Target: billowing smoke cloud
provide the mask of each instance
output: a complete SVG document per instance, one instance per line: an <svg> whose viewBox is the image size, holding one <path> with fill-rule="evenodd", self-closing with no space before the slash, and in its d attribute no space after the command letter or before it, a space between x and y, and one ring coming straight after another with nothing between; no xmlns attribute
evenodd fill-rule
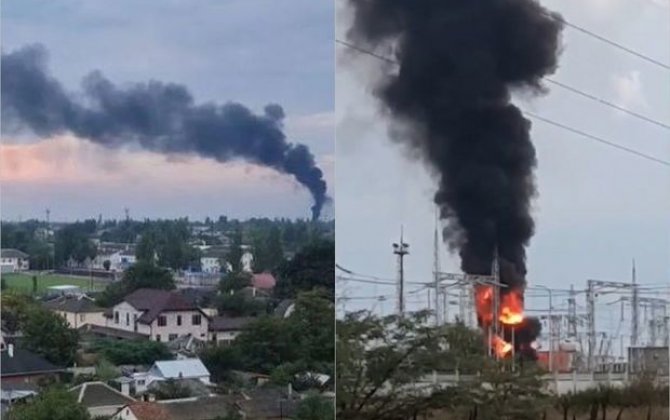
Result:
<svg viewBox="0 0 670 420"><path fill-rule="evenodd" d="M119 88L98 72L91 73L82 81L83 95L76 97L68 93L59 82L49 75L46 64L47 52L42 45L31 45L2 55L2 121L3 131L15 132L27 129L40 136L48 136L68 132L102 145L113 147L129 144L136 144L147 150L167 154L194 154L224 162L234 159L242 159L291 175L311 192L314 202L312 213L314 219L318 218L326 198L327 186L311 152L305 145L288 143L283 132L284 110L277 104L266 105L264 115L257 115L239 103L214 104L210 103L196 105L189 91L182 85L152 81Z"/></svg>
<svg viewBox="0 0 670 420"><path fill-rule="evenodd" d="M509 286L500 293L516 290L524 293L526 269L526 248L534 231L534 223L530 213L530 202L536 191L533 172L536 165L536 154L529 135L530 123L511 102L511 92L515 90L543 93L542 77L555 71L562 27L559 20L533 0L349 0L354 12L353 24L348 33L348 39L359 47L381 52L392 51L399 68L381 76L374 92L394 120L402 124L402 130L394 131L394 137L416 148L438 175L439 187L435 200L447 225L443 235L451 248L459 251L464 272L474 274L489 274L496 247L501 259L501 281ZM533 332L522 339L532 341L540 330L533 321Z"/></svg>

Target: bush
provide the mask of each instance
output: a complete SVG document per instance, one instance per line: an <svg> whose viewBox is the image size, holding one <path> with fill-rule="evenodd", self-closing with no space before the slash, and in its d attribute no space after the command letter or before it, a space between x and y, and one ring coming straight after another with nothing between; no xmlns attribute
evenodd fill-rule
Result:
<svg viewBox="0 0 670 420"><path fill-rule="evenodd" d="M147 365L152 364L158 360L171 360L172 356L165 344L155 341L143 340L123 341L104 339L96 342L93 347L93 350L98 352L106 359L115 365L126 364L134 364Z"/></svg>

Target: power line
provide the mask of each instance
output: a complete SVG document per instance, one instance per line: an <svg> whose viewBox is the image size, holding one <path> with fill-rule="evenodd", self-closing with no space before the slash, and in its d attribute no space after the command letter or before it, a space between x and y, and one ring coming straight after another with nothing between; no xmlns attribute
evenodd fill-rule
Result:
<svg viewBox="0 0 670 420"><path fill-rule="evenodd" d="M600 41L623 51L667 70L670 70L670 65L657 60L611 40L594 32L577 25L573 24L562 18L547 12L545 15L557 20L563 24L569 27L592 37Z"/></svg>
<svg viewBox="0 0 670 420"><path fill-rule="evenodd" d="M599 137L571 127L565 124L559 123L549 119L524 110L524 114L536 119L560 128L562 128L573 133L632 154L645 159L668 166L670 166L670 161L665 161L624 146L618 144ZM669 129L670 127L663 123L648 118L641 115L617 106L616 105L600 99L594 96L578 90L562 83L558 82L552 80L552 83L570 90L581 95L597 101L604 104L626 112L637 117ZM336 39L335 41L340 44L365 54L390 63L399 64L395 60L385 57L342 40Z"/></svg>
<svg viewBox="0 0 670 420"><path fill-rule="evenodd" d="M535 119L560 128L601 143L651 161L670 167L670 161L666 161L624 146L618 144L569 126L546 118L528 111L523 111L525 115L527 115Z"/></svg>
<svg viewBox="0 0 670 420"><path fill-rule="evenodd" d="M636 118L661 127L670 130L670 125L660 121L653 119L610 102L570 86L566 84L550 78L545 78L546 81L569 91L617 110L628 114Z"/></svg>

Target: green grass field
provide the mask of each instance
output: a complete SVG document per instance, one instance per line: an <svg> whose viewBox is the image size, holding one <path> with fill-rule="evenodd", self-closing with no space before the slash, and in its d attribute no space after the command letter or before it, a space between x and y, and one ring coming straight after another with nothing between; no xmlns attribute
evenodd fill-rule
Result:
<svg viewBox="0 0 670 420"><path fill-rule="evenodd" d="M94 278L91 283L91 279L87 277L78 277L53 274L35 274L37 277L37 292L41 294L45 292L48 287L62 285L70 285L79 286L82 291L98 291L103 290L108 282ZM31 293L33 288L33 284L32 280L33 274L30 273L8 273L1 276L5 279L7 289L15 290L26 293Z"/></svg>

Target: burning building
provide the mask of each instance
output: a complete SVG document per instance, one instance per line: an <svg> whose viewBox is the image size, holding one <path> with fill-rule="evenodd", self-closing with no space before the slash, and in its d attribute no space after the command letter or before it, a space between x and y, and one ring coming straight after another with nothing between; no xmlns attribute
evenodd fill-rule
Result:
<svg viewBox="0 0 670 420"><path fill-rule="evenodd" d="M378 54L392 54L392 60L398 65L381 68L373 91L392 122L391 136L410 147L412 156L419 156L426 163L437 182L435 200L445 225L443 237L450 249L460 255L462 270L467 274L490 275L492 266L500 267L497 276L500 287L484 284L475 286L478 323L486 331L492 330L490 345L498 356L507 356L514 350L529 357L536 355L532 345L540 331L539 320L523 316L526 279L526 249L534 232L534 222L530 213L531 199L537 194L533 170L537 164L534 146L530 138L530 122L511 101L512 93L539 94L546 91L541 79L557 69L562 25L560 16L547 10L534 0L349 0L353 14L352 25L347 34L350 43Z"/></svg>

